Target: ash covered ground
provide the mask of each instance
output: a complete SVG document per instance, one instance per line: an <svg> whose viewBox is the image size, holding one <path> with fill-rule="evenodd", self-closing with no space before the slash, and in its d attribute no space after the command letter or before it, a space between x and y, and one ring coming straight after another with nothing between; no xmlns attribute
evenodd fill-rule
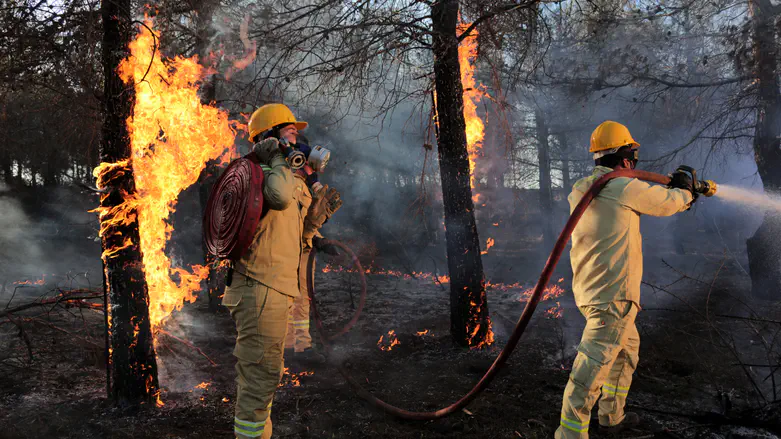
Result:
<svg viewBox="0 0 781 439"><path fill-rule="evenodd" d="M688 219L649 220L644 223L646 263L643 307L637 323L641 333L640 363L630 394L630 407L644 418L639 428L621 434L627 438L740 438L775 437L781 430L776 389L781 305L752 299L744 250L740 252L742 236L709 226L693 216ZM182 438L231 437L235 389L232 350L236 329L225 309L211 312L205 300L187 305L173 316L157 343L163 406L130 411L114 407L106 398L103 310L53 303L2 316L0 334L0 438ZM453 346L449 336L449 289L428 276L404 276L409 269L435 275L447 275L442 243L412 250L378 244L373 237L345 227L330 234L349 243L373 270L392 274L368 274L367 305L355 329L337 341L332 361L344 361L351 374L379 397L409 410L435 410L458 399L482 376L504 344L524 306L522 292L533 286L545 259L541 236L529 216L517 223L483 231L497 242L483 258L490 286L489 303L496 340L490 348L470 351ZM332 366L287 362L288 371L275 398L273 413L275 437L304 438L550 438L558 423L561 398L584 321L571 300L569 267L565 257L554 278L564 291L560 297L542 303L525 335L497 380L463 412L444 419L425 423L395 420L362 401ZM12 308L61 291L100 290L99 246L94 241L93 219L87 214L64 234L44 233L24 241L35 254L4 254L4 284L0 308ZM317 273L318 303L327 330L336 330L352 316L351 302L358 302L357 274L321 270L328 261L321 259ZM197 229L183 227L170 251L184 263L198 262ZM42 231L39 213L35 221L18 216L16 234ZM377 341L392 330L399 341L391 350L381 350ZM16 203L16 214L24 214L23 203ZM74 197L87 207L91 200ZM602 437L593 427L591 437Z"/></svg>

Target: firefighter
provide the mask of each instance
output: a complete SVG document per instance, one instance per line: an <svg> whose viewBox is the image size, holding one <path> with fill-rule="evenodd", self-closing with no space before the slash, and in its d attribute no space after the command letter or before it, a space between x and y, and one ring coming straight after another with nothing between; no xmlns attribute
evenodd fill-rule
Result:
<svg viewBox="0 0 781 439"><path fill-rule="evenodd" d="M261 107L253 113L249 123L249 139L255 143L253 150L264 171L264 212L249 250L234 265L227 279L222 303L230 310L238 332L234 353L236 358L237 386L234 426L235 438L270 438L272 431L270 413L274 394L283 372L283 349L288 320L294 299L299 295L299 275L303 236L313 234L311 229L320 224L341 206L341 201L337 192L324 186L313 197L304 178L292 172L280 148L278 138L295 139L298 130L305 128L308 123L296 120L290 109L281 104L269 104Z"/></svg>
<svg viewBox="0 0 781 439"><path fill-rule="evenodd" d="M337 248L333 245L323 243L323 237L319 231L323 224L317 221L306 228L303 237L303 249L300 264L299 279L300 293L294 300L289 320L285 346L285 359L310 363L321 364L325 362L325 357L313 348L310 330L310 299L307 286L307 275L306 268L309 256L313 248L319 251L336 256L340 255ZM305 136L301 135L294 142L303 151L312 151ZM317 182L317 174L308 178Z"/></svg>
<svg viewBox="0 0 781 439"><path fill-rule="evenodd" d="M555 438L587 438L592 408L599 398L598 417L601 430L614 433L639 422L639 417L634 413L623 411L634 371L638 363L639 335L634 321L640 308L640 289L642 274L642 245L639 224L641 215L668 216L687 210L696 199L693 182L684 172L675 172L670 187L655 186L633 178L618 178L610 180L589 206L572 234L571 263L573 271L573 291L576 304L587 321L563 396L560 424L555 434ZM635 168L638 160L638 144L624 125L607 120L598 126L591 135L590 149L596 164L593 174L576 182L568 198L571 213L591 186L598 178L614 170Z"/></svg>

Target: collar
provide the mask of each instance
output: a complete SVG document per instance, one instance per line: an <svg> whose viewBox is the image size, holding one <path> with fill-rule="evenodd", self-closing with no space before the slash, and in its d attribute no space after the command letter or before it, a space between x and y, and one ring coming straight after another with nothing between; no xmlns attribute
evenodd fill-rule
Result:
<svg viewBox="0 0 781 439"><path fill-rule="evenodd" d="M592 174L594 176L601 176L613 171L614 171L614 169L604 166L595 166L595 167Z"/></svg>

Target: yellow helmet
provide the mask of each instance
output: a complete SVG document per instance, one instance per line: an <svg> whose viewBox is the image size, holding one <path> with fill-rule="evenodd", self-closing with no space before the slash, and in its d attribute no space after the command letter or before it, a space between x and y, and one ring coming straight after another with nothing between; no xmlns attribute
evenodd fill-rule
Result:
<svg viewBox="0 0 781 439"><path fill-rule="evenodd" d="M257 109L252 115L249 122L249 138L253 139L258 135L278 125L285 124L294 124L298 130L302 130L308 126L308 123L303 121L297 121L291 110L286 105L279 103L273 103L264 105Z"/></svg>
<svg viewBox="0 0 781 439"><path fill-rule="evenodd" d="M632 137L627 127L617 122L611 121L605 121L598 126L592 133L590 141L590 147L589 152L593 153L603 151L609 150L623 146L629 145L635 148L641 146Z"/></svg>

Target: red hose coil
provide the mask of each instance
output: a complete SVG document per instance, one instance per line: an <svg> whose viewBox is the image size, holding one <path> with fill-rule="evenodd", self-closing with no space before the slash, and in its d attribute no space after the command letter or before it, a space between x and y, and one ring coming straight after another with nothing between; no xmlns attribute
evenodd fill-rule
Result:
<svg viewBox="0 0 781 439"><path fill-rule="evenodd" d="M252 241L263 211L263 200L262 187L264 177L262 167L248 156L233 161L223 173L214 185L210 194L203 220L203 233L206 250L211 254L221 259L239 259L249 247Z"/></svg>
<svg viewBox="0 0 781 439"><path fill-rule="evenodd" d="M559 260L577 224L589 205L610 180L621 177L638 179L668 186L670 178L660 174L639 170L621 169L604 175L595 181L572 212L565 226L560 234L542 271L534 290L505 346L486 373L470 391L460 399L448 406L434 412L413 412L399 408L379 399L369 392L340 365L337 365L337 369L360 396L373 405L394 416L410 420L434 420L458 412L473 400L490 384L513 351L525 330L537 306ZM330 350L314 301L314 252L312 252L308 261L307 285L309 289L317 328L321 335L326 349ZM328 241L345 249L344 245L335 241ZM351 321L357 321L358 312ZM349 251L356 263L357 258ZM363 293L365 296L365 279Z"/></svg>

